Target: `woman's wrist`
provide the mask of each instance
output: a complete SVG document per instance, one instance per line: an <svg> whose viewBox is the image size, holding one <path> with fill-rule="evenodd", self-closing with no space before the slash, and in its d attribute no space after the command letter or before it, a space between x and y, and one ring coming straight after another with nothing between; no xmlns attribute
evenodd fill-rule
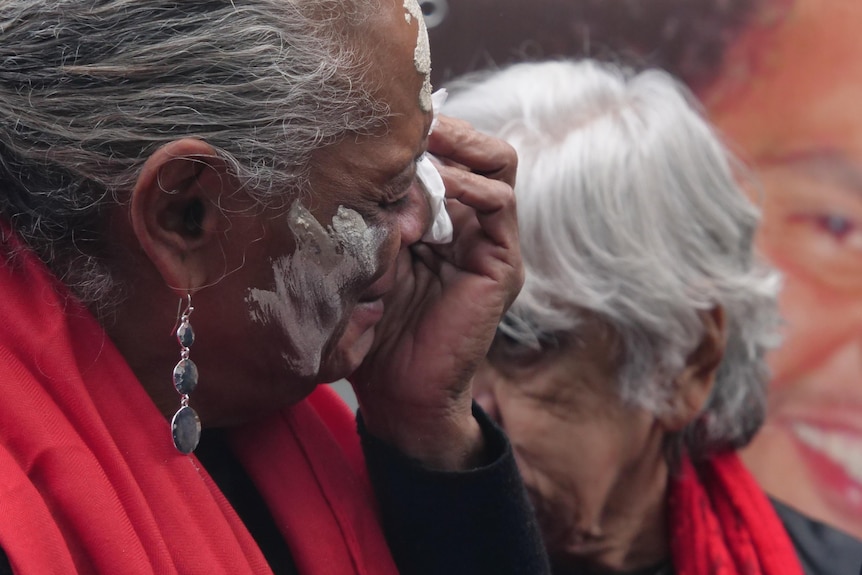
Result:
<svg viewBox="0 0 862 575"><path fill-rule="evenodd" d="M469 404L466 410L441 414L432 414L425 412L418 414L402 410L378 410L361 407L365 427L369 434L391 445L403 454L417 461L427 468L442 471L462 471L476 468L486 464L484 437L480 426L472 414Z"/></svg>

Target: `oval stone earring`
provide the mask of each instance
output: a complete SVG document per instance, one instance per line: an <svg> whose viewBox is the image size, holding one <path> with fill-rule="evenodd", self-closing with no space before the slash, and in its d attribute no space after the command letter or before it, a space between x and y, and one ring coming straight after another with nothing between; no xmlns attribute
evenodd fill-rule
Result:
<svg viewBox="0 0 862 575"><path fill-rule="evenodd" d="M187 296L187 305L179 319L179 325L176 331L176 336L181 348L179 361L173 369L173 379L174 387L181 396L180 407L173 417L171 423L171 427L174 445L179 452L186 454L192 453L199 443L201 433L201 424L200 419L194 409L189 406L189 394L196 388L198 381L198 370L195 364L190 358L190 349L194 342L195 335L189 319L193 309L190 292Z"/></svg>

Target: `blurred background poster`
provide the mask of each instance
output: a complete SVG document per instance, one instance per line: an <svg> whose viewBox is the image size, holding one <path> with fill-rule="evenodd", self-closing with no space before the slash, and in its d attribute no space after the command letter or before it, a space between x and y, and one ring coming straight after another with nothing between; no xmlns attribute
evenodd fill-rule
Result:
<svg viewBox="0 0 862 575"><path fill-rule="evenodd" d="M642 66L661 66L684 80L703 103L706 113L756 177L751 193L763 208L764 220L757 239L760 251L785 275L781 306L785 319L783 346L770 356L772 374L767 425L743 454L748 465L769 493L813 517L862 537L862 34L862 1L854 0L430 0L422 3L430 29L436 85L466 71L528 59L584 55Z"/></svg>

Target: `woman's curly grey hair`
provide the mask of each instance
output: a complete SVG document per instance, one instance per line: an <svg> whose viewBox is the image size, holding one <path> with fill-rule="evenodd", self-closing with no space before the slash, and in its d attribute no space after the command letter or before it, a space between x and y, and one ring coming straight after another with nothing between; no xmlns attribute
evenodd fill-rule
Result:
<svg viewBox="0 0 862 575"><path fill-rule="evenodd" d="M372 11L373 0L8 0L0 4L0 215L85 303L98 306L117 290L112 276L102 263L106 206L125 201L146 158L161 145L181 137L196 137L210 143L248 193L262 203L285 202L285 196L304 190L311 153L347 133L372 131L382 125L388 112L362 83L368 65L344 34Z"/></svg>
<svg viewBox="0 0 862 575"><path fill-rule="evenodd" d="M777 343L779 276L753 255L753 240L760 214L735 181L734 162L683 86L661 71L633 72L588 61L517 65L483 79L469 79L452 86L445 112L471 121L478 129L501 136L515 147L519 155L517 194L522 247L527 271L526 283L503 325L509 336L532 346L558 333L577 335L585 314L597 317L615 330L621 342L622 364L618 375L622 401L660 413L667 406L673 381L705 333L701 313L719 306L724 310L727 329L726 348L711 395L701 415L673 440L694 456L746 444L764 421L767 374L764 353Z"/></svg>

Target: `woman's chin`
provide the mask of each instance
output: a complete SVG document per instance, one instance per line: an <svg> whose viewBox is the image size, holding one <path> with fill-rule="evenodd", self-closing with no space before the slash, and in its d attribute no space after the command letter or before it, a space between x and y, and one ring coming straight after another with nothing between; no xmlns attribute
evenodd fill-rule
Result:
<svg viewBox="0 0 862 575"><path fill-rule="evenodd" d="M322 381L330 382L350 376L362 363L371 350L375 340L375 328L383 317L384 305L380 299L371 301L358 303L354 308L346 324L343 332L321 366L320 374Z"/></svg>
<svg viewBox="0 0 862 575"><path fill-rule="evenodd" d="M359 333L355 333L348 327L329 357L325 364L321 366L321 380L330 382L349 377L360 366L370 351L374 341L374 327L367 329Z"/></svg>

